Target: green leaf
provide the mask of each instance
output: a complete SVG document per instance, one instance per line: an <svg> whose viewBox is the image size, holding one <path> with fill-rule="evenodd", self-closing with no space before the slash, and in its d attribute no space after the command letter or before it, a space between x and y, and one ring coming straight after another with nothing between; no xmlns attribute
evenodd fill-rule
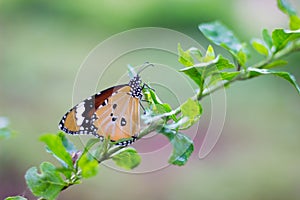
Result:
<svg viewBox="0 0 300 200"><path fill-rule="evenodd" d="M223 81L224 80L231 81L235 78L240 74L240 71L236 71L234 72L222 72L219 74Z"/></svg>
<svg viewBox="0 0 300 200"><path fill-rule="evenodd" d="M1 117L0 115L0 140L2 139L6 139L10 137L11 135L11 131L8 127L9 123L9 120L5 117Z"/></svg>
<svg viewBox="0 0 300 200"><path fill-rule="evenodd" d="M234 68L236 67L226 58L225 58L221 55L219 55L218 58L219 58L217 62L215 63L217 70L221 71L222 70Z"/></svg>
<svg viewBox="0 0 300 200"><path fill-rule="evenodd" d="M212 46L210 44L207 49L206 53L203 59L203 63L206 63L211 61L215 59L216 58L214 50Z"/></svg>
<svg viewBox="0 0 300 200"><path fill-rule="evenodd" d="M178 61L185 66L192 66L194 63L192 56L191 56L189 51L184 51L181 46L179 42L178 45L178 54L179 56Z"/></svg>
<svg viewBox="0 0 300 200"><path fill-rule="evenodd" d="M60 137L60 141L61 140L63 145L69 154L71 155L76 152L78 151L74 145L70 140L68 140L66 136L63 132L59 132L58 135Z"/></svg>
<svg viewBox="0 0 300 200"><path fill-rule="evenodd" d="M81 174L83 178L89 178L95 176L98 172L98 162L91 154L87 152L87 153L82 154L80 158L78 160L78 166L81 170Z"/></svg>
<svg viewBox="0 0 300 200"><path fill-rule="evenodd" d="M151 112L151 116L145 115L143 116L146 117L151 117L154 115L167 113L172 111L172 109L170 105L166 103L162 103L162 102L156 94L153 89L148 88L144 88L143 91L144 96L145 100L149 103L151 110L147 111L150 112ZM172 115L169 117L175 121L177 121L177 119L175 115Z"/></svg>
<svg viewBox="0 0 300 200"><path fill-rule="evenodd" d="M246 49L244 44L239 41L231 30L230 30L224 25L220 22L216 21L215 22L207 23L200 24L199 27L200 31L204 34L204 36L216 44L223 47L229 51L238 61L241 65L244 65L246 61L247 55Z"/></svg>
<svg viewBox="0 0 300 200"><path fill-rule="evenodd" d="M249 78L258 77L256 76L265 75L274 75L284 79L291 83L295 88L298 92L300 95L300 88L297 83L295 77L287 72L281 72L265 69L252 68L248 68L249 76Z"/></svg>
<svg viewBox="0 0 300 200"><path fill-rule="evenodd" d="M216 84L217 82L226 80L227 81L231 81L238 76L241 72L239 71L235 71L233 72L220 72L213 75L211 79L209 84L208 85L210 86Z"/></svg>
<svg viewBox="0 0 300 200"><path fill-rule="evenodd" d="M288 43L300 38L300 33L295 31L295 32L282 29L275 29L272 33L272 37L273 43L276 48L276 51L278 51L284 48Z"/></svg>
<svg viewBox="0 0 300 200"><path fill-rule="evenodd" d="M115 155L112 158L116 165L123 168L127 170L130 170L136 167L140 164L141 160L141 158L137 151L133 148L130 147L130 148L123 149Z"/></svg>
<svg viewBox="0 0 300 200"><path fill-rule="evenodd" d="M145 99L150 105L161 104L162 104L162 102L156 94L154 90L146 87L145 86L143 90L143 94L145 98Z"/></svg>
<svg viewBox="0 0 300 200"><path fill-rule="evenodd" d="M181 166L185 164L189 158L194 149L193 141L190 139L185 135L178 132L174 130L169 129L164 127L159 131L168 138L173 147L173 150L168 162L171 164Z"/></svg>
<svg viewBox="0 0 300 200"><path fill-rule="evenodd" d="M47 150L58 159L63 166L67 168L68 167L73 168L73 162L71 156L67 151L64 145L62 140L61 133L57 134L59 135L50 134L46 134L41 136L40 139L41 141L45 142L47 146Z"/></svg>
<svg viewBox="0 0 300 200"><path fill-rule="evenodd" d="M268 57L270 53L269 54L269 49L268 47L262 40L258 39L253 39L251 42L254 49L259 53L265 56L266 57Z"/></svg>
<svg viewBox="0 0 300 200"><path fill-rule="evenodd" d="M276 60L268 64L263 67L265 69L270 69L276 67L287 65L289 63L285 60Z"/></svg>
<svg viewBox="0 0 300 200"><path fill-rule="evenodd" d="M220 55L218 55L215 59L208 62L205 62L199 63L193 66L184 68L179 71L183 72L191 78L199 87L199 88L203 88L204 84L204 79L211 75L211 74L218 73L223 70L228 69L235 68L235 66L227 59Z"/></svg>
<svg viewBox="0 0 300 200"><path fill-rule="evenodd" d="M40 172L39 174L36 167L31 168L26 172L25 177L27 185L33 194L38 197L42 197L49 200L52 200L56 198L60 192L66 185L64 181L61 177L55 166L48 162L43 162L40 166Z"/></svg>
<svg viewBox="0 0 300 200"><path fill-rule="evenodd" d="M181 105L180 110L181 108L182 117L187 119L182 125L181 123L180 129L186 129L190 127L196 122L199 120L202 113L202 108L198 101L195 101L190 98L187 101Z"/></svg>
<svg viewBox="0 0 300 200"><path fill-rule="evenodd" d="M290 21L289 26L291 30L296 30L300 29L300 18L298 16L294 15L295 16L290 16Z"/></svg>
<svg viewBox="0 0 300 200"><path fill-rule="evenodd" d="M288 1L289 0L277 0L277 4L279 9L286 14L290 16L295 15L297 14L295 9L293 7Z"/></svg>
<svg viewBox="0 0 300 200"><path fill-rule="evenodd" d="M89 139L85 146L84 151L83 153L87 153L95 144L100 142L100 138L92 138L90 139Z"/></svg>
<svg viewBox="0 0 300 200"><path fill-rule="evenodd" d="M194 56L198 61L201 61L202 59L202 54L200 50L195 47L192 47L188 49L188 52L190 52L190 54Z"/></svg>
<svg viewBox="0 0 300 200"><path fill-rule="evenodd" d="M269 49L271 49L273 45L272 38L267 29L263 29L262 34L263 39L266 44L268 45Z"/></svg>
<svg viewBox="0 0 300 200"><path fill-rule="evenodd" d="M8 197L4 199L6 200L27 200L27 198L20 196L12 196L14 197Z"/></svg>
<svg viewBox="0 0 300 200"><path fill-rule="evenodd" d="M179 70L185 74L199 86L199 88L202 88L204 83L204 80L202 76L202 73L199 71L194 67L188 67L190 68L186 68Z"/></svg>

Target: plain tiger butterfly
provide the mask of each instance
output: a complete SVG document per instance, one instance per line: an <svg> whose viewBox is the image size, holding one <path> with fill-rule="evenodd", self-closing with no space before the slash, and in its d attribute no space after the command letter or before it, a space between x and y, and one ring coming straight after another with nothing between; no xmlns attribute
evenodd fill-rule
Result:
<svg viewBox="0 0 300 200"><path fill-rule="evenodd" d="M140 131L140 106L140 102L143 96L142 90L146 84L142 84L141 78L139 74L142 70L149 66L154 66L151 64L147 64L137 73L131 78L128 84L117 85L104 90L92 96L87 98L72 108L64 115L59 123L59 128L63 131L69 134L91 134L102 139L104 138L108 138L113 142L120 140L123 142L118 142L117 145L127 146L135 141Z"/></svg>

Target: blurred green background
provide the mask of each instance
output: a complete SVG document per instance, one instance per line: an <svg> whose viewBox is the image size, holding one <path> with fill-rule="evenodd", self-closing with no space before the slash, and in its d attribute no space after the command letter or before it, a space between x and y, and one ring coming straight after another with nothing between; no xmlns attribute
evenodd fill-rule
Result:
<svg viewBox="0 0 300 200"><path fill-rule="evenodd" d="M273 29L277 27L287 27L288 19L277 9L275 0L231 0L225 1L217 0L133 1L101 1L89 0L81 1L1 0L0 8L0 116L7 116L11 122L11 128L17 132L12 138L0 141L0 199L10 195L24 195L33 199L25 184L24 175L28 167L37 166L43 161L54 161L45 151L43 144L37 140L42 133L57 132L57 124L61 117L72 105L73 84L79 67L90 51L99 43L114 34L138 27L164 27L179 31L195 39L206 47L208 43L197 29L199 23L220 19L238 34L240 39L245 40L260 36L262 28ZM67 190L60 195L59 199L206 199L214 200L220 199L265 199L300 199L300 122L300 98L293 87L283 80L272 77L264 77L243 82L238 82L227 90L227 113L225 125L219 141L209 156L202 160L197 157L201 142L197 141L194 154L185 167L169 167L156 172L137 175L122 173L101 166L97 176ZM295 75L300 81L299 52L287 57L289 64L285 69ZM295 0L294 4L300 11L300 2ZM250 63L262 58L252 57ZM201 138L201 127L196 140ZM208 109L204 100L204 112ZM76 142L77 138L69 137Z"/></svg>

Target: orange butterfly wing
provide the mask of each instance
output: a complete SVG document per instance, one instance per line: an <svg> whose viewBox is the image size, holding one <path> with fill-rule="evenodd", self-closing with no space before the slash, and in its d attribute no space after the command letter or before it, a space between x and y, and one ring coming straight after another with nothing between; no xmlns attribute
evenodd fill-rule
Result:
<svg viewBox="0 0 300 200"><path fill-rule="evenodd" d="M125 86L115 92L112 96L107 99L108 100L107 105L101 106L97 109L95 113L97 118L94 122L93 125L98 128L97 130L97 134L106 138L110 137L110 140L115 141L122 139L136 138L140 130L140 120L139 99L131 96L130 93L130 86Z"/></svg>
<svg viewBox="0 0 300 200"><path fill-rule="evenodd" d="M92 126L92 122L93 116L95 112L101 105L105 105L107 100L114 92L123 87L127 85L120 85L118 86L112 87L102 91L86 99L75 106L66 113L63 117L59 123L59 128L65 132L69 134L96 134L95 131L95 127Z"/></svg>
<svg viewBox="0 0 300 200"><path fill-rule="evenodd" d="M86 99L72 108L63 117L59 124L60 129L69 134L92 134L98 137L110 138L113 142L122 139L128 139L137 137L140 129L140 121L139 98L133 97L130 93L131 88L127 85L121 85L109 88L97 94Z"/></svg>

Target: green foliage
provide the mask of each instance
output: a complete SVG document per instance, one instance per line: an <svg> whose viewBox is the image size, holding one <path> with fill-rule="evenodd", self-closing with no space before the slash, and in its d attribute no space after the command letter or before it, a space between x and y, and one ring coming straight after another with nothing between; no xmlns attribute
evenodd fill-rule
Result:
<svg viewBox="0 0 300 200"><path fill-rule="evenodd" d="M184 73L196 83L199 88L199 93L196 95L198 100L210 93L205 93L205 91L213 91L225 86L228 86L235 81L241 80L245 80L256 77L270 74L285 79L295 87L299 93L299 87L294 77L287 72L269 70L275 67L286 65L287 61L279 59L284 55L300 49L300 21L294 8L285 0L278 0L278 5L280 9L290 17L290 26L291 30L280 29L276 29L270 34L265 28L262 32L262 39L256 38L252 39L251 43L256 52L263 55L266 59L252 66L246 66L248 51L244 42L240 42L237 38L234 33L219 21L208 23L199 24L199 29L204 35L208 39L217 45L223 47L231 53L238 63L235 65L221 55L216 55L211 45L209 45L204 57L198 55L196 60L193 58L190 50L183 50L179 44L178 47L179 62L185 66L185 67L179 71ZM193 48L193 52L197 52L200 50ZM243 65L243 69L239 68ZM236 71L232 71L235 67Z"/></svg>
<svg viewBox="0 0 300 200"><path fill-rule="evenodd" d="M150 119L148 118L150 118L157 115L168 113L172 111L172 107L168 104L167 103L163 103L156 94L153 89L146 87L144 87L143 92L145 100L146 101L148 102L149 108L146 108L145 122L146 121ZM165 120L166 121L170 119L177 121L176 115L172 114L168 116L167 116Z"/></svg>
<svg viewBox="0 0 300 200"><path fill-rule="evenodd" d="M252 45L257 52L265 56L266 57L268 57L270 54L270 50L268 46L263 40L259 39L253 39L252 41Z"/></svg>
<svg viewBox="0 0 300 200"><path fill-rule="evenodd" d="M130 170L136 167L140 164L141 160L141 158L137 151L133 148L126 148L122 150L115 155L112 156L112 160L116 163L115 164L127 170Z"/></svg>
<svg viewBox="0 0 300 200"><path fill-rule="evenodd" d="M300 95L300 88L297 84L295 77L287 72L276 71L265 69L252 68L248 68L249 75L247 76L250 78L252 78L263 75L272 75L277 76L286 80L295 87L295 88L298 92Z"/></svg>
<svg viewBox="0 0 300 200"><path fill-rule="evenodd" d="M276 52L278 52L278 51L283 49L284 48L291 42L298 40L300 37L300 31L292 31L281 29L275 29L272 34L272 38L274 46L276 49L275 53Z"/></svg>
<svg viewBox="0 0 300 200"><path fill-rule="evenodd" d="M286 14L290 16L296 15L296 11L292 6L287 0L277 0L277 4L279 9Z"/></svg>
<svg viewBox="0 0 300 200"><path fill-rule="evenodd" d="M94 159L94 158L91 154L87 153L84 153L80 158L78 161L78 166L81 170L81 174L83 178L89 178L95 176L98 172L98 161Z"/></svg>
<svg viewBox="0 0 300 200"><path fill-rule="evenodd" d="M238 63L243 66L246 64L247 58L247 51L245 43L241 43L231 30L228 29L225 25L218 21L213 22L209 23L204 23L200 25L199 24L199 29L204 35L207 38L217 45L218 45L224 48L230 52L233 56L233 57L237 59Z"/></svg>
<svg viewBox="0 0 300 200"><path fill-rule="evenodd" d="M191 127L194 123L198 121L202 113L202 108L198 101L193 100L189 98L187 101L180 106L181 111L182 115L182 119L186 119L184 123L181 124L180 129L187 129Z"/></svg>
<svg viewBox="0 0 300 200"><path fill-rule="evenodd" d="M188 160L194 149L193 141L190 139L185 135L175 130L169 129L166 127L165 127L161 129L160 132L161 133L168 138L173 147L173 150L171 155L169 159L169 163L174 165L183 166Z"/></svg>
<svg viewBox="0 0 300 200"><path fill-rule="evenodd" d="M40 137L40 140L44 142L47 146L47 151L57 158L60 162L65 168L72 168L73 166L73 162L71 156L68 152L66 148L63 143L64 138L63 133L59 133L58 135L48 134L46 134Z"/></svg>
<svg viewBox="0 0 300 200"><path fill-rule="evenodd" d="M47 152L54 156L58 160L61 165L60 167L57 167L52 164L48 162L43 162L40 166L40 173L35 166L31 168L26 172L25 179L28 187L34 195L38 197L42 197L46 199L55 199L61 191L70 186L76 184L80 183L82 178L88 178L96 175L98 170L98 161L94 159L89 152L90 148L100 140L98 139L92 139L88 141L85 150L82 152L78 151L72 142L68 140L64 133L60 132L57 134L46 134L41 136L40 140L46 144L46 148Z"/></svg>
<svg viewBox="0 0 300 200"><path fill-rule="evenodd" d="M40 166L40 174L35 166L31 168L26 172L25 177L27 185L34 195L37 196L42 197L46 199L52 200L56 198L60 192L66 185L60 174L55 166L48 162L43 162Z"/></svg>

